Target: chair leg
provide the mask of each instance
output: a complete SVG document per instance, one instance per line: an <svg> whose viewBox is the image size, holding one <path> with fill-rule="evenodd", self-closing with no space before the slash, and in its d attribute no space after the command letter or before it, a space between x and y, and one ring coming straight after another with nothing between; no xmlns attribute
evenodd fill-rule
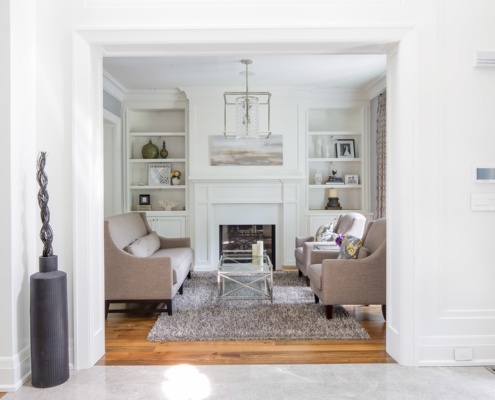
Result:
<svg viewBox="0 0 495 400"><path fill-rule="evenodd" d="M386 305L382 305L381 307L382 311L382 314L385 321L386 321Z"/></svg>
<svg viewBox="0 0 495 400"><path fill-rule="evenodd" d="M110 301L105 301L105 319L107 319L109 311L110 303Z"/></svg>
<svg viewBox="0 0 495 400"><path fill-rule="evenodd" d="M308 276L306 276L306 284L309 288L310 286L310 280Z"/></svg>
<svg viewBox="0 0 495 400"><path fill-rule="evenodd" d="M189 271L187 276L189 280L190 278L191 280L192 274L191 276L191 271Z"/></svg>
<svg viewBox="0 0 495 400"><path fill-rule="evenodd" d="M184 285L185 284L182 284L179 289L179 291L178 289L179 294L183 295Z"/></svg>
<svg viewBox="0 0 495 400"><path fill-rule="evenodd" d="M319 298L315 293L314 296L315 304L318 304L319 302Z"/></svg>
<svg viewBox="0 0 495 400"><path fill-rule="evenodd" d="M165 307L166 305L167 313L170 317L172 314L172 300L165 300L164 305Z"/></svg>
<svg viewBox="0 0 495 400"><path fill-rule="evenodd" d="M325 308L326 314L326 318L328 319L332 319L333 310L333 306L331 305L326 305Z"/></svg>
<svg viewBox="0 0 495 400"><path fill-rule="evenodd" d="M298 270L298 276L300 277L304 276L303 275L301 270Z"/></svg>

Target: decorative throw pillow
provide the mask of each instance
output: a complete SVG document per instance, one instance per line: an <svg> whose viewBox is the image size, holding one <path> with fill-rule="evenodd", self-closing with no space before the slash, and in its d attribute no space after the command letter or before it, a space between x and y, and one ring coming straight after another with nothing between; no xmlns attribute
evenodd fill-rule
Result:
<svg viewBox="0 0 495 400"><path fill-rule="evenodd" d="M337 259L357 259L359 251L362 246L362 242L360 238L355 237L351 235L345 235L343 239L341 247Z"/></svg>
<svg viewBox="0 0 495 400"><path fill-rule="evenodd" d="M333 231L333 223L328 223L330 224L323 225L319 227L316 233L315 237L315 241L318 242L325 242L332 241L333 239L334 232Z"/></svg>
<svg viewBox="0 0 495 400"><path fill-rule="evenodd" d="M141 238L136 239L136 240L124 248L124 252L125 251L129 253L138 257L148 257L156 252L160 247L160 240L158 236L155 232L151 232L151 233Z"/></svg>

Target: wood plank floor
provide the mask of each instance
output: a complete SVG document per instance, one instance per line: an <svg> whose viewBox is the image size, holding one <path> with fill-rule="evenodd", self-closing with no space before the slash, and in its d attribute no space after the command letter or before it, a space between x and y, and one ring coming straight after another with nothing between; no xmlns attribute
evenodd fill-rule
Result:
<svg viewBox="0 0 495 400"><path fill-rule="evenodd" d="M174 365L185 363L197 365L272 364L336 364L359 363L396 363L385 351L385 323L382 317L380 306L346 306L347 311L365 328L371 337L371 340L353 340L349 341L327 340L305 340L275 341L271 340L255 341L191 342L148 342L146 338L156 320L157 316L130 316L122 314L110 314L106 322L106 353L96 365Z"/></svg>

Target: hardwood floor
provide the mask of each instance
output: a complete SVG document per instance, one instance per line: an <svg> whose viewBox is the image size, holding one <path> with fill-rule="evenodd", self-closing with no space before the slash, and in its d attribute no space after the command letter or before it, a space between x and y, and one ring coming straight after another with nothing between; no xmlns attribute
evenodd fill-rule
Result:
<svg viewBox="0 0 495 400"><path fill-rule="evenodd" d="M96 365L175 365L183 363L199 365L270 364L337 364L360 363L396 363L385 351L385 323L382 317L380 306L346 306L347 311L365 328L371 337L370 340L335 341L325 340L275 341L271 340L255 341L191 342L166 342L162 343L148 342L146 338L156 320L157 316L138 317L121 314L110 314L106 322L106 353Z"/></svg>

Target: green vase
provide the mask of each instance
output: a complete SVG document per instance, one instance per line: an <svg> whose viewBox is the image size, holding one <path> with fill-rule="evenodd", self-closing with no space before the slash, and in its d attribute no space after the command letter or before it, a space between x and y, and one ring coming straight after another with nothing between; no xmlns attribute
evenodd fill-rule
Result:
<svg viewBox="0 0 495 400"><path fill-rule="evenodd" d="M167 158L168 154L168 150L166 148L166 144L164 140L163 142L163 147L161 151L160 152L160 156L163 158Z"/></svg>
<svg viewBox="0 0 495 400"><path fill-rule="evenodd" d="M159 149L158 148L155 144L153 144L151 139L150 139L148 144L144 145L142 149L142 155L144 159L153 159L158 158Z"/></svg>

